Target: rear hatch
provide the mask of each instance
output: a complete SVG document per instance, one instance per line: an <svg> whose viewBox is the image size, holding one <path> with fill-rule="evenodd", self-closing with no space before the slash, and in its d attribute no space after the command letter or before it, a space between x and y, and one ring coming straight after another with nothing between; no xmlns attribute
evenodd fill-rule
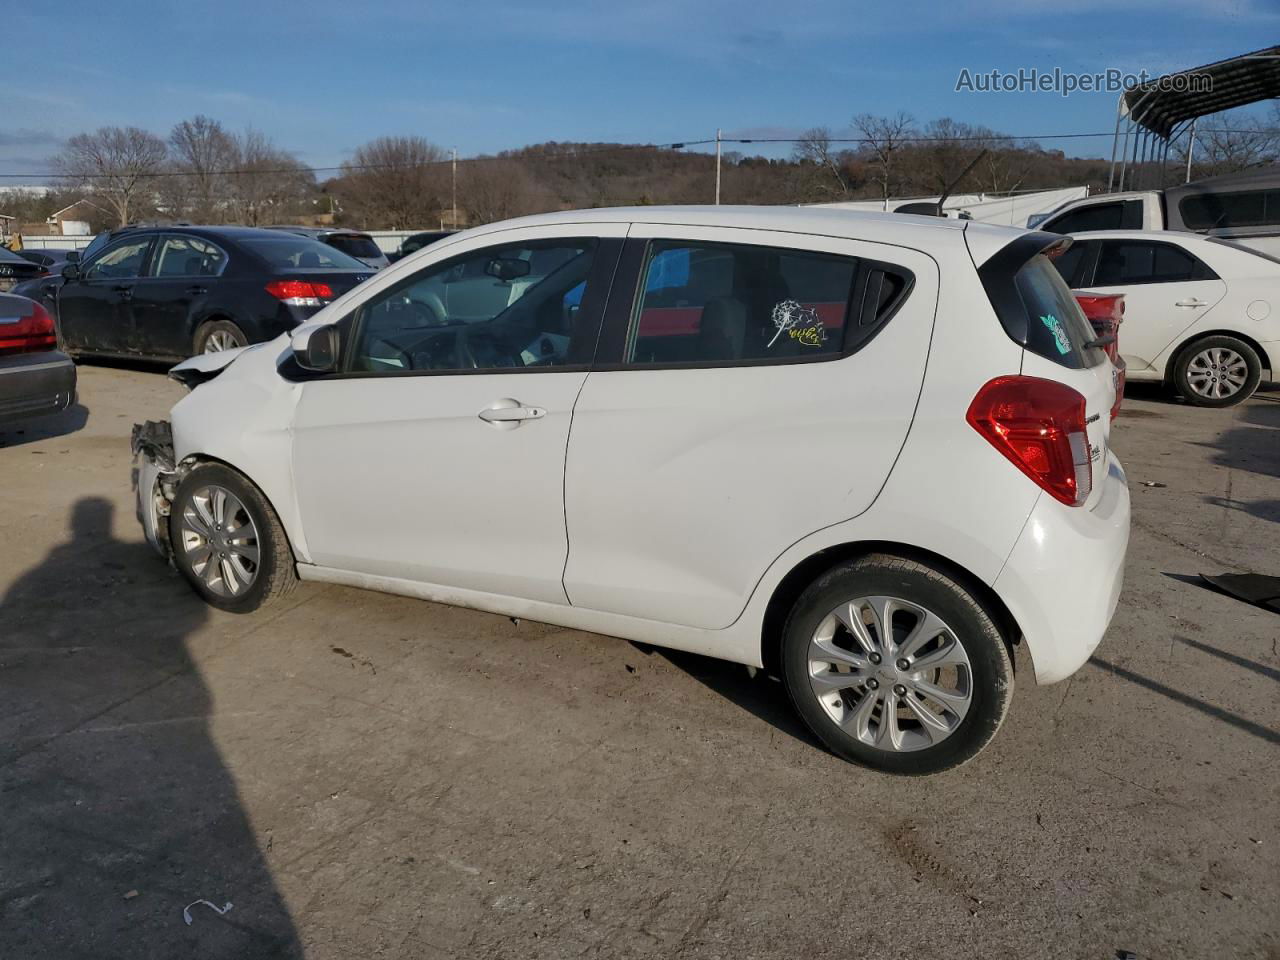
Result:
<svg viewBox="0 0 1280 960"><path fill-rule="evenodd" d="M1068 247L1071 240L1054 234L1024 234L979 267L979 273L1005 330L1024 347L1020 375L1056 381L1070 387L1084 398L1087 453L1091 468L1092 490L1084 505L1091 508L1100 497L1101 481L1106 474L1113 409L1122 388L1117 367L1112 363L1088 319L1050 259Z"/></svg>

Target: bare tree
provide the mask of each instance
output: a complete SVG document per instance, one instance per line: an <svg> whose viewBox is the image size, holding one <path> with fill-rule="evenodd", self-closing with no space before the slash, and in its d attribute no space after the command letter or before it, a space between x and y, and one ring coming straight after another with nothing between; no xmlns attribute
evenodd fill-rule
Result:
<svg viewBox="0 0 1280 960"><path fill-rule="evenodd" d="M458 190L461 205L468 213L468 223L474 225L498 221L548 208L549 198L537 189L529 174L519 162L506 158L482 158L459 166Z"/></svg>
<svg viewBox="0 0 1280 960"><path fill-rule="evenodd" d="M877 116L865 113L853 117L853 124L865 140L864 149L871 154L872 180L880 186L881 199L888 200L898 187L900 179L898 164L901 152L914 135L914 118L906 112L899 111L891 117Z"/></svg>
<svg viewBox="0 0 1280 960"><path fill-rule="evenodd" d="M849 179L846 172L848 155L833 150L830 130L826 127L816 127L806 130L793 149L793 159L800 167L799 192L805 200L848 198L851 191Z"/></svg>
<svg viewBox="0 0 1280 960"><path fill-rule="evenodd" d="M165 198L172 204L182 203L182 213L200 222L217 222L225 218L226 202L229 193L227 172L234 168L238 152L236 140L219 122L202 114L174 126L169 137L173 171L182 176L171 178L176 182L165 191L174 199Z"/></svg>
<svg viewBox="0 0 1280 960"><path fill-rule="evenodd" d="M928 192L941 194L950 188L954 193L962 190L965 183L973 178L972 172L960 179L981 152L991 146L990 132L944 117L930 122L924 129L921 140L909 150L909 161L904 165L910 168L914 182Z"/></svg>
<svg viewBox="0 0 1280 960"><path fill-rule="evenodd" d="M442 163L446 158L445 151L421 137L381 137L360 146L342 169L342 178L335 190L354 219L367 228L403 229L430 225L436 221L442 209L447 206L448 168Z"/></svg>
<svg viewBox="0 0 1280 960"><path fill-rule="evenodd" d="M237 222L255 226L281 220L295 214L307 204L315 188L314 174L291 154L276 147L272 141L259 131L250 129L235 139L234 171L229 179L230 208Z"/></svg>
<svg viewBox="0 0 1280 960"><path fill-rule="evenodd" d="M67 184L88 189L110 209L122 226L142 208L153 206L155 176L164 167L167 151L164 141L150 133L135 127L103 127L92 133L82 133L70 138L61 154L53 159L54 169Z"/></svg>
<svg viewBox="0 0 1280 960"><path fill-rule="evenodd" d="M1197 126L1194 151L1192 159L1194 177L1204 177L1236 172L1247 168L1280 160L1280 105L1276 105L1266 120L1240 112L1220 114L1202 119ZM1185 168L1190 137L1182 137L1174 144L1170 154L1178 167Z"/></svg>

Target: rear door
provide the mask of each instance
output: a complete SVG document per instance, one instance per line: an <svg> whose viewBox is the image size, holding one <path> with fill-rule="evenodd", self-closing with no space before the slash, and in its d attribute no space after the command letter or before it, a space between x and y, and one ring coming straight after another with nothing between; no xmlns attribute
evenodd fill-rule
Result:
<svg viewBox="0 0 1280 960"><path fill-rule="evenodd" d="M145 272L153 236L128 233L126 237L105 248L102 253L83 265L81 276L63 283L58 295L58 315L64 341L70 350L79 352L120 354L128 352L132 335L132 296L139 279Z"/></svg>
<svg viewBox="0 0 1280 960"><path fill-rule="evenodd" d="M1125 297L1125 321L1120 339L1122 355L1131 370L1150 368L1157 357L1187 329L1209 312L1226 295L1226 285L1207 264L1177 244L1143 239L1100 240L1100 252L1089 289L1109 293L1123 293Z"/></svg>
<svg viewBox="0 0 1280 960"><path fill-rule="evenodd" d="M191 316L201 308L228 262L228 256L220 247L200 237L174 234L161 237L146 276L139 278L133 289L131 310L133 321L130 344L131 351L146 355L186 358L193 351Z"/></svg>
<svg viewBox="0 0 1280 960"><path fill-rule="evenodd" d="M801 536L861 513L875 500L906 437L922 382L937 298L938 271L933 260L915 251L864 242L753 230L633 224L610 301L597 362L575 406L564 482L570 550L563 583L574 606L704 628L722 628L736 620L768 564Z"/></svg>

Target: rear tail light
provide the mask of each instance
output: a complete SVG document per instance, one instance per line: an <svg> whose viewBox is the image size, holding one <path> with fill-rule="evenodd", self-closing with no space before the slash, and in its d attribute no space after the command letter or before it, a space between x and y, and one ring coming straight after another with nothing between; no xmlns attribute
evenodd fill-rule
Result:
<svg viewBox="0 0 1280 960"><path fill-rule="evenodd" d="M0 315L0 354L14 354L56 349L57 340L53 318L40 303L31 302L31 314L14 318Z"/></svg>
<svg viewBox="0 0 1280 960"><path fill-rule="evenodd" d="M321 306L323 302L333 299L333 291L327 283L298 280L278 280L266 285L266 291L284 303L294 306Z"/></svg>
<svg viewBox="0 0 1280 960"><path fill-rule="evenodd" d="M983 386L970 404L965 419L1003 455L1054 498L1070 506L1079 506L1087 500L1092 488L1092 469L1086 422L1085 397L1060 382L1023 376L1007 376L993 379Z"/></svg>

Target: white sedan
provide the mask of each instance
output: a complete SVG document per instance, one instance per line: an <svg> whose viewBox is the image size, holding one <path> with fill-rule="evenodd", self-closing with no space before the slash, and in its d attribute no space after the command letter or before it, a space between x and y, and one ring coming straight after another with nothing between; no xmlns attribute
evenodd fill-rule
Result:
<svg viewBox="0 0 1280 960"><path fill-rule="evenodd" d="M1241 403L1255 391L1266 373L1272 379L1280 356L1280 260L1228 241L1172 231L1105 231L1073 233L1074 245L1055 262L1072 289L1125 294L1125 321L1119 336L1120 352L1127 364L1129 381L1155 381L1170 384L1192 405L1222 407Z"/></svg>

